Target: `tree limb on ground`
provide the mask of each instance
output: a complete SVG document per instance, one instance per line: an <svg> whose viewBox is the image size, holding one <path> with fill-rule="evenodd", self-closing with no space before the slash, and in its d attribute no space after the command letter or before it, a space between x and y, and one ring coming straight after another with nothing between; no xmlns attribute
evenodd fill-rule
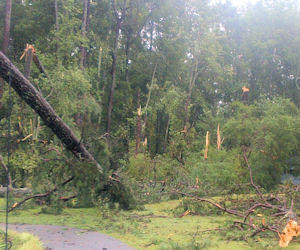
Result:
<svg viewBox="0 0 300 250"><path fill-rule="evenodd" d="M45 193L41 194L36 194L28 197L24 199L20 202L14 204L8 211L9 212L13 211L15 209L21 205L29 200L37 198L42 198L46 197L50 195L58 189L56 185L55 188L54 188L50 190ZM75 178L73 176L71 177L62 183L61 184L60 186L64 186L70 182Z"/></svg>
<svg viewBox="0 0 300 250"><path fill-rule="evenodd" d="M279 194L264 195L260 187L254 183L252 169L248 159L247 153L245 148L243 148L243 156L249 172L250 186L255 190L256 194L248 199L238 200L237 201L229 199L230 204L240 204L236 207L229 207L228 200L225 199L220 202L217 202L211 199L203 198L199 197L195 194L195 190L191 189L191 192L187 193L175 190L174 193L179 194L193 200L210 204L225 213L236 216L241 218L241 221L234 221L232 225L242 231L246 228L253 232L249 236L253 237L262 232L270 231L279 236L282 229L288 219L291 221L297 221L297 215L293 212L294 206L294 198L290 199L290 192L299 193L299 186L294 187L291 191L289 187L285 192L281 189ZM265 210L271 211L265 214L267 215L260 214Z"/></svg>

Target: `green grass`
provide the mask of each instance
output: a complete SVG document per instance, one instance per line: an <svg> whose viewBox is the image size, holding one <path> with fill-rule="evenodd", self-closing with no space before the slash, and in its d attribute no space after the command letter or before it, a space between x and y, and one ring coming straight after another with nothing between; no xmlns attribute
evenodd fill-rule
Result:
<svg viewBox="0 0 300 250"><path fill-rule="evenodd" d="M28 233L17 233L13 231L9 231L8 238L9 245L11 250L42 250L44 249L42 244L37 237L34 236ZM4 249L5 247L5 236L4 232L0 229L0 249Z"/></svg>
<svg viewBox="0 0 300 250"><path fill-rule="evenodd" d="M213 216L187 216L180 218L174 217L172 210L179 205L179 201L170 201L146 205L143 210L124 211L112 210L107 207L75 209L76 208L65 208L61 215L53 215L40 213L41 208L36 208L16 211L11 213L9 219L10 223L44 224L63 225L72 227L92 230L102 232L119 239L138 249L215 249L226 250L231 249L235 250L260 249L278 249L278 241L272 233L269 240L264 238L257 238L249 242L241 241L227 240L223 231L207 232L200 232L203 230L217 228L224 228L230 224L234 218L230 216L219 215ZM287 248L291 250L300 250L300 243L293 243ZM5 213L0 211L0 220L3 222L5 218Z"/></svg>

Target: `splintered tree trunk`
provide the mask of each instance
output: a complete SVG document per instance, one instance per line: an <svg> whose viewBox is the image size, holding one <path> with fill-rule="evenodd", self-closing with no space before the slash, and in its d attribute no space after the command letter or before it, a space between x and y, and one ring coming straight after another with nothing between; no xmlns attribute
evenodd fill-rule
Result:
<svg viewBox="0 0 300 250"><path fill-rule="evenodd" d="M6 0L5 14L4 25L3 41L2 48L2 52L6 55L8 52L9 44L10 30L11 16L12 4L12 0ZM3 95L4 89L4 81L1 77L0 80L0 109L2 105L2 101L1 100Z"/></svg>
<svg viewBox="0 0 300 250"><path fill-rule="evenodd" d="M89 161L95 164L98 170L98 171L102 172L102 168L96 161L93 157L81 143L71 130L56 113L50 105L35 88L28 79L27 80L24 76L12 63L1 51L0 54L0 77L7 81L11 80L11 86L24 101L41 117L44 122L57 136L65 145L67 149L71 151L75 156L82 160L84 159Z"/></svg>
<svg viewBox="0 0 300 250"><path fill-rule="evenodd" d="M217 150L220 150L221 148L222 141L221 137L220 126L218 123L217 132Z"/></svg>
<svg viewBox="0 0 300 250"><path fill-rule="evenodd" d="M136 144L135 157L139 152L141 137L141 122L142 110L140 104L140 89L138 89L138 105L139 107L137 112L137 116L136 131Z"/></svg>
<svg viewBox="0 0 300 250"><path fill-rule="evenodd" d="M208 155L209 143L209 131L207 131L206 136L206 142L204 155L204 159L207 160L208 159Z"/></svg>
<svg viewBox="0 0 300 250"><path fill-rule="evenodd" d="M31 71L31 67L33 58L33 51L30 47L26 53L25 60L25 69L24 76L28 79L29 79Z"/></svg>

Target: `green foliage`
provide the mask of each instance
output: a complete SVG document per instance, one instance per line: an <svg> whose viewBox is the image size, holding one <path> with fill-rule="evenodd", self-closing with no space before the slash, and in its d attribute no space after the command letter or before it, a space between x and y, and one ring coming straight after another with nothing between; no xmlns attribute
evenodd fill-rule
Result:
<svg viewBox="0 0 300 250"><path fill-rule="evenodd" d="M11 158L10 171L15 187L31 187L35 193L44 192L74 175L74 180L55 195L77 195L76 207L95 206L102 194L112 199L112 203L127 209L134 207L136 202L133 197L151 201L159 199L161 187L155 184L166 182L169 189L186 183L188 187L198 185L200 195L225 193L249 181L247 165L243 157L243 150L247 151L255 182L267 189L273 188L280 183L282 174L292 171L296 174L300 172L299 164L295 164L299 158L300 125L299 116L300 97L299 92L299 9L295 0L269 1L248 6L242 13L228 2L214 5L210 1L178 0L127 1L121 26L119 41L115 41L117 20L111 0L91 1L86 33L82 31L83 7L82 2L72 0L58 1L57 21L54 11L54 1L18 1L13 2L10 51L9 57L24 73L24 61L19 60L27 43L34 44L37 54L48 74L42 74L33 63L29 80L42 92L54 109L70 127L105 170L102 177L87 164L78 164L63 148L60 142L31 109L22 102L13 91L10 99L7 83L1 100L0 119L0 151L7 163L5 156L9 142ZM117 56L116 75L116 85L114 91L111 132L107 134L107 110L111 92L113 56ZM126 184L122 185L110 185L105 179L121 168ZM137 194L129 188L136 185L136 181L152 182L143 190L150 195ZM220 124L223 141L222 150L216 151L216 127ZM210 132L209 158L205 161L203 157L206 130ZM241 89L244 85L250 88L249 99L241 103ZM136 154L132 148L137 140L149 142ZM140 105L142 110L140 135L137 134L137 109ZM11 106L11 137L8 142L7 125ZM4 18L4 0L0 4L0 20ZM87 51L84 68L80 62L84 57L82 47ZM121 11L122 1L118 1L117 8ZM112 56L117 42L117 54ZM0 180L6 179L2 170ZM48 202L56 204L55 197ZM3 30L1 25L0 36Z"/></svg>
<svg viewBox="0 0 300 250"><path fill-rule="evenodd" d="M244 177L245 172L243 168L241 168L241 163L239 155L236 150L228 151L224 150L218 151L210 147L208 160L204 160L202 154L199 153L191 155L186 162L187 166L189 166L189 179L192 185L196 185L196 179L200 179L198 184L200 194L203 195L225 193L231 189L233 185L243 183L249 181Z"/></svg>
<svg viewBox="0 0 300 250"><path fill-rule="evenodd" d="M27 233L18 233L11 231L9 231L8 238L8 248L12 250L30 250L28 249L37 250L41 250L43 249L43 245L41 241L35 236L31 234ZM5 249L5 232L1 230L0 233L0 247L1 249Z"/></svg>
<svg viewBox="0 0 300 250"><path fill-rule="evenodd" d="M229 149L241 147L245 146L250 153L249 160L253 170L255 181L262 186L266 188L273 187L280 182L282 173L289 171L288 161L293 155L297 154L299 133L297 115L299 112L293 103L285 99L278 98L271 101L267 101L263 103L258 103L254 105L247 106L240 103L233 104L231 109L233 114L232 118L228 120L224 127L224 134L226 137L225 146Z"/></svg>
<svg viewBox="0 0 300 250"><path fill-rule="evenodd" d="M48 214L57 215L61 214L63 210L63 201L53 196L52 196L50 200L49 199L49 204L45 206L41 207L40 213L44 214Z"/></svg>
<svg viewBox="0 0 300 250"><path fill-rule="evenodd" d="M191 214L196 215L206 216L207 215L219 215L223 213L217 208L210 204L202 202L200 202L196 200L192 200L187 198L183 198L182 200L181 198L179 205L172 211L174 215L175 216L179 217L183 215L185 212L189 210Z"/></svg>

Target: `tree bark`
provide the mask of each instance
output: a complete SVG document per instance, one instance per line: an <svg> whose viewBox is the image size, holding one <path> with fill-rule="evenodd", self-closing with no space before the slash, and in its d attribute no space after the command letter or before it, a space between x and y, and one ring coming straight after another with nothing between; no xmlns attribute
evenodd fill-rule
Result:
<svg viewBox="0 0 300 250"><path fill-rule="evenodd" d="M166 153L166 149L168 140L169 131L170 123L170 117L168 113L168 117L167 124L165 133L164 142L164 150Z"/></svg>
<svg viewBox="0 0 300 250"><path fill-rule="evenodd" d="M5 54L7 54L9 45L10 29L11 17L12 4L12 0L6 0L5 16L4 25L4 32L3 37L2 52Z"/></svg>
<svg viewBox="0 0 300 250"><path fill-rule="evenodd" d="M58 15L58 4L57 0L54 1L54 2L55 20L56 32L60 31L59 30L59 26Z"/></svg>
<svg viewBox="0 0 300 250"><path fill-rule="evenodd" d="M140 103L140 89L138 89L137 99L138 109L137 115L136 132L136 142L135 157L139 152L141 137L141 115L142 115Z"/></svg>
<svg viewBox="0 0 300 250"><path fill-rule="evenodd" d="M25 67L24 76L28 79L29 79L31 71L31 67L33 58L33 52L32 48L29 48L27 52L26 51L25 60Z"/></svg>
<svg viewBox="0 0 300 250"><path fill-rule="evenodd" d="M188 125L189 111L189 107L191 103L192 92L195 84L195 82L197 78L199 73L198 70L198 60L196 60L195 64L192 69L190 78L188 94L185 104L184 111L185 109L184 126L183 132L186 133L187 133L188 129Z"/></svg>
<svg viewBox="0 0 300 250"><path fill-rule="evenodd" d="M128 82L129 82L129 69L130 53L130 49L132 41L132 33L133 35L132 29L133 28L129 27L127 33L126 44L125 55L126 59L125 64L126 64L125 73L125 81Z"/></svg>
<svg viewBox="0 0 300 250"><path fill-rule="evenodd" d="M4 25L3 41L2 46L2 52L6 55L7 55L9 46L10 30L11 16L12 4L12 0L6 0L5 14ZM0 80L0 109L2 105L2 101L1 100L3 95L4 89L4 81L1 77Z"/></svg>
<svg viewBox="0 0 300 250"><path fill-rule="evenodd" d="M124 20L125 16L126 9L125 8L127 0L124 0L124 4L120 15L116 8L116 4L115 0L113 0L112 3L114 11L114 14L116 18L116 25L115 36L114 47L112 55L112 81L109 99L108 109L107 116L107 126L106 131L109 135L111 131L111 126L113 103L114 93L116 86L116 71L118 55L117 55L119 43L120 33L121 28L123 20Z"/></svg>
<svg viewBox="0 0 300 250"><path fill-rule="evenodd" d="M7 186L10 188L12 188L12 179L8 168L4 161L4 160L1 154L0 155L0 163L5 171L6 172L8 179L7 177L8 181Z"/></svg>
<svg viewBox="0 0 300 250"><path fill-rule="evenodd" d="M151 21L151 25L150 36L150 45L149 49L150 55L152 55L153 43L153 37L154 25L153 21Z"/></svg>
<svg viewBox="0 0 300 250"><path fill-rule="evenodd" d="M65 145L67 149L71 151L75 156L81 160L84 159L94 163L99 171L102 172L102 168L96 161L93 157L81 143L71 130L56 113L50 105L35 88L28 79L27 80L24 76L12 63L1 51L0 54L0 77L7 81L11 80L11 86L24 101L41 117L44 122L57 136Z"/></svg>
<svg viewBox="0 0 300 250"><path fill-rule="evenodd" d="M154 68L154 70L152 76L151 83L149 89L147 100L145 108L145 115L143 127L145 128L143 129L144 131L147 127L148 110L148 106L150 101L152 90L155 78L156 71L157 67L157 63Z"/></svg>
<svg viewBox="0 0 300 250"><path fill-rule="evenodd" d="M89 16L90 0L84 0L83 18L82 23L82 33L83 37L87 37L86 36L88 30L89 22ZM83 70L86 66L86 62L87 52L85 47L83 46L81 46L80 66Z"/></svg>
<svg viewBox="0 0 300 250"><path fill-rule="evenodd" d="M112 57L112 83L110 93L108 109L107 126L107 133L110 133L111 127L111 120L113 105L113 101L114 93L116 86L116 74L117 58L117 54L119 39L120 34L121 22L119 19L117 22L116 32L115 43L113 52Z"/></svg>

